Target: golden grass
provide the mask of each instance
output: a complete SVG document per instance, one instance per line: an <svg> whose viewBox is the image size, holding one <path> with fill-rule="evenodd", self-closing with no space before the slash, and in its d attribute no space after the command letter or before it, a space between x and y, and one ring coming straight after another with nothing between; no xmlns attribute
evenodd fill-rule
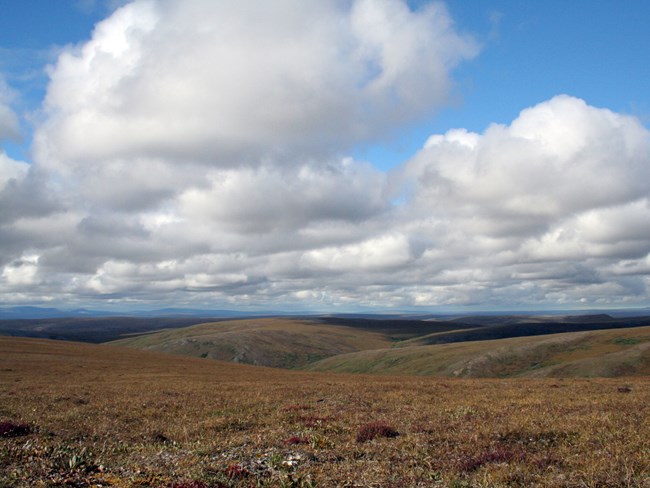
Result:
<svg viewBox="0 0 650 488"><path fill-rule="evenodd" d="M0 438L0 486L23 487L44 486L191 487L319 486L400 487L423 486L633 486L650 486L650 378L600 379L533 379L481 380L338 375L277 370L111 347L17 338L0 338L0 420L28 424L34 432L25 436ZM380 421L400 434L395 437L379 437L357 443L360 426Z"/></svg>

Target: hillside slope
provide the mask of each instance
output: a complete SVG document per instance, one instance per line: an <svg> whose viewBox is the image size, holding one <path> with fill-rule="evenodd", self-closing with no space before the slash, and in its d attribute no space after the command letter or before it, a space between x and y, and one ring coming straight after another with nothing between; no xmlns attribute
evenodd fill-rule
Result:
<svg viewBox="0 0 650 488"><path fill-rule="evenodd" d="M568 333L529 337L523 337L486 341L405 347L360 352L328 358L307 366L308 370L357 373L398 374L470 377L508 377L523 376L532 377L555 376L596 376L611 377L627 375L650 375L650 326L625 329Z"/></svg>
<svg viewBox="0 0 650 488"><path fill-rule="evenodd" d="M457 328L449 331L434 331L428 334L406 340L395 346L403 347L453 343L458 342L481 341L521 337L539 336L552 334L615 329L621 329L650 326L650 317L628 317L616 318L603 314L598 315L572 316L487 316L465 317L449 321L449 324L460 324L464 329Z"/></svg>
<svg viewBox="0 0 650 488"><path fill-rule="evenodd" d="M216 320L212 318L184 317L111 317L78 317L27 319L0 320L0 335L74 341L79 342L101 343L116 340L136 334L144 334L164 329L181 328Z"/></svg>
<svg viewBox="0 0 650 488"><path fill-rule="evenodd" d="M382 349L390 346L391 341L385 334L358 328L323 324L312 320L277 318L236 320L202 324L181 329L163 331L151 334L115 341L110 344L154 351L258 365L287 368L295 368L331 356L370 349Z"/></svg>

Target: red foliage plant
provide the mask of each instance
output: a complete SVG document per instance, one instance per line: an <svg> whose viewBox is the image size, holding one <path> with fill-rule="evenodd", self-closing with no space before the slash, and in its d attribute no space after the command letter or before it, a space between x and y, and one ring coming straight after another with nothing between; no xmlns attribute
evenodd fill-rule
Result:
<svg viewBox="0 0 650 488"><path fill-rule="evenodd" d="M356 442L365 442L373 439L377 437L393 438L398 436L399 432L385 422L377 421L376 422L368 423L361 426L358 431L356 437Z"/></svg>
<svg viewBox="0 0 650 488"><path fill-rule="evenodd" d="M309 439L305 437L293 436L283 441L286 445L307 444L309 443Z"/></svg>
<svg viewBox="0 0 650 488"><path fill-rule="evenodd" d="M226 476L230 479L242 479L247 477L251 473L246 469L238 464L230 464L225 471Z"/></svg>
<svg viewBox="0 0 650 488"><path fill-rule="evenodd" d="M497 446L473 456L468 456L460 460L460 467L463 471L468 472L476 470L485 464L494 463L506 463L523 459L524 457L522 453L518 453L501 446Z"/></svg>
<svg viewBox="0 0 650 488"><path fill-rule="evenodd" d="M28 425L24 423L18 424L8 421L0 422L0 437L17 437L31 434L31 429Z"/></svg>

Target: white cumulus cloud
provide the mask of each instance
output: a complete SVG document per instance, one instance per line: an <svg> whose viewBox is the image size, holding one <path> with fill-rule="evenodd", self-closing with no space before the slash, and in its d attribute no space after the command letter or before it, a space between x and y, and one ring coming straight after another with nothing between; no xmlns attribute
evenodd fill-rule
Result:
<svg viewBox="0 0 650 488"><path fill-rule="evenodd" d="M433 2L415 10L398 0L240 2L232 0L133 0L99 23L88 42L65 49L50 70L50 83L35 131L31 165L0 155L0 293L10 301L58 301L85 306L91 301L277 308L485 306L521 307L644 303L648 301L650 237L650 132L636 118L592 106L580 99L563 94L523 110L509 125L490 125L482 134L458 128L430 136L419 152L387 174L348 156L355 144L371 142L432 113L448 101L454 66L478 53L474 41L459 34L443 4ZM0 137L10 137L17 126L7 103L0 98Z"/></svg>
<svg viewBox="0 0 650 488"><path fill-rule="evenodd" d="M13 91L8 86L0 73L0 143L8 139L18 139L20 135L20 129L18 117L11 107L10 104L14 96Z"/></svg>
<svg viewBox="0 0 650 488"><path fill-rule="evenodd" d="M581 99L562 95L525 110L508 126L492 125L482 135L457 129L430 137L421 152L402 167L394 178L408 192L408 201L402 211L405 219L412 218L408 228L426 244L421 261L429 263L433 270L442 262L447 269L436 275L442 278L458 275L466 283L474 283L474 296L484 297L483 288L489 288L494 300L508 303L511 284L523 282L535 287L535 293L528 289L529 297L540 294L540 299L571 301L576 295L569 291L576 282L591 282L593 294L601 299L607 298L596 285L615 279L608 270L613 263L625 260L644 260L650 251L650 199L650 132L635 118L590 106ZM635 290L644 290L637 298L647 292L647 278L642 278ZM615 294L610 296L615 302L621 295Z"/></svg>
<svg viewBox="0 0 650 488"><path fill-rule="evenodd" d="M345 149L357 141L375 138L402 123L423 115L445 103L449 86L449 70L478 51L473 41L456 33L444 5L433 3L414 13L402 1L310 2L287 0L275 2L242 2L231 0L135 0L98 25L90 41L62 54L52 70L45 106L48 119L36 136L36 147L42 161L61 171L109 164L132 157L162 158L180 164L199 162L219 167L258 164L260 160L282 157L281 165L301 154Z"/></svg>
<svg viewBox="0 0 650 488"><path fill-rule="evenodd" d="M5 152L0 152L0 191L7 185L13 182L15 183L24 178L27 174L30 166L26 163L14 160L7 156Z"/></svg>

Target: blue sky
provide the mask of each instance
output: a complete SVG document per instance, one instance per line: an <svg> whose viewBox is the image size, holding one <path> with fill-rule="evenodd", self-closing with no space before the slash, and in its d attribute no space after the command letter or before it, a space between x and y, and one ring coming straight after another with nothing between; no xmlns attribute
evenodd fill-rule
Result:
<svg viewBox="0 0 650 488"><path fill-rule="evenodd" d="M650 3L643 1L576 1L452 0L443 3L393 0L270 4L181 0L0 0L0 186L0 290L7 304L114 307L183 306L308 310L562 308L648 306L650 291L649 133Z"/></svg>
<svg viewBox="0 0 650 488"><path fill-rule="evenodd" d="M476 38L482 46L481 53L471 62L460 66L456 73L455 98L449 107L440 109L434 116L399 130L388 139L359 147L355 153L386 170L416 152L429 135L457 127L480 131L492 123L507 123L515 118L521 109L561 93L581 97L593 105L637 116L647 125L650 120L650 95L646 85L650 75L650 59L646 46L650 45L650 3L640 0L615 1L611 0L537 0L529 1L507 0L450 0L445 2L458 28ZM0 62L5 78L20 95L17 106L25 110L34 110L39 106L47 83L43 65L53 61L59 47L88 40L95 25L120 3L95 0L0 0L0 45L5 59ZM12 154L25 157L30 143L28 134L21 144L8 144L7 149ZM418 1L409 2L414 9L428 2Z"/></svg>
<svg viewBox="0 0 650 488"><path fill-rule="evenodd" d="M650 46L650 32L647 27L650 16L650 3L642 1L538 0L529 1L507 0L493 1L471 0L453 0L446 3L459 28L476 36L482 46L482 51L472 62L464 64L456 71L458 101L429 120L413 128L405 129L404 140L389 145L389 154L382 154L382 148L372 148L366 153L389 164L409 156L429 134L443 132L454 127L464 127L481 132L491 123L509 123L524 108L559 94L567 94L583 98L591 104L640 117L647 125L650 121L650 94L646 82L650 77L650 57L645 46Z"/></svg>

